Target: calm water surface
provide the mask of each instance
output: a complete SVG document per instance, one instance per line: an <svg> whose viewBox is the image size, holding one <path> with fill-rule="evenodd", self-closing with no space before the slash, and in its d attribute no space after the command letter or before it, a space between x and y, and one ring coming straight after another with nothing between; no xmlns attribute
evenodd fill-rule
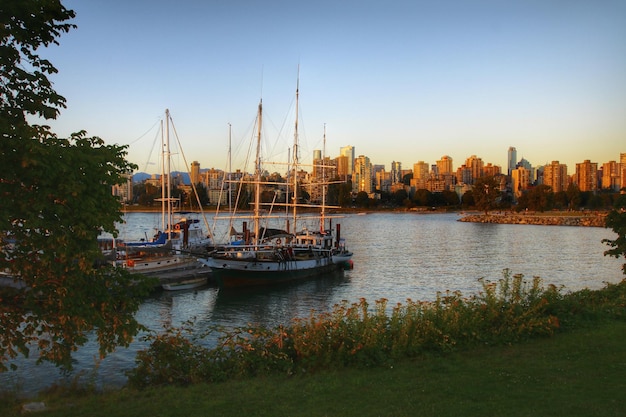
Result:
<svg viewBox="0 0 626 417"><path fill-rule="evenodd" d="M470 294L480 289L479 277L494 281L501 278L505 268L528 277L540 276L546 284L562 285L567 290L602 287L605 282L617 283L622 279L621 260L602 256L607 247L601 243L602 239L616 237L612 231L602 228L458 223L458 214L373 213L364 215L351 215L334 221L341 223L342 234L353 253L354 269L301 283L270 288L225 292L214 287L174 293L159 292L145 302L137 314L139 321L156 332L166 326L178 326L189 320L194 320L194 329L201 331L216 325L234 327L250 324L270 326L286 323L297 317L306 317L313 311L327 311L344 300L355 302L363 297L373 304L376 299L387 298L391 306L408 300L432 300L439 291L450 290ZM97 345L92 343L80 349L75 356L76 371L65 379L79 378L103 386L120 386L126 381L122 371L133 367L136 352L147 345L138 339L127 349L120 349L97 364ZM19 360L20 371L0 374L1 386L31 394L60 380L61 374L51 365L35 366L32 360ZM151 236L160 219L160 215L144 213L130 213L120 230L128 238ZM204 342L210 346L214 340L208 339Z"/></svg>

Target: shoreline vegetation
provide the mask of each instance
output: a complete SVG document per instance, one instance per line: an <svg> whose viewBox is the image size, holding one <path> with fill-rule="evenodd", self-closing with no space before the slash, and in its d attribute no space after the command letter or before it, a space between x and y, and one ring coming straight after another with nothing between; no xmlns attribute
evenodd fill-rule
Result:
<svg viewBox="0 0 626 417"><path fill-rule="evenodd" d="M410 301L390 307L383 298L372 305L363 299L356 303L336 305L332 312L318 314L271 329L247 326L231 330L214 329L222 333L216 348L209 349L195 342L204 336L189 333L184 327L147 336L148 347L137 354L136 367L128 372L129 382L124 388L101 392L94 387L53 387L35 400L44 407L43 416L135 416L165 413L170 416L221 415L397 415L558 415L565 409L567 415L618 415L626 406L626 398L622 394L626 386L626 280L595 291L587 290L566 293L552 285L544 287L537 276L530 281L505 269L499 282L483 281L483 290L467 298L458 292L439 293L435 302ZM18 397L0 397L0 415L15 415L23 405Z"/></svg>

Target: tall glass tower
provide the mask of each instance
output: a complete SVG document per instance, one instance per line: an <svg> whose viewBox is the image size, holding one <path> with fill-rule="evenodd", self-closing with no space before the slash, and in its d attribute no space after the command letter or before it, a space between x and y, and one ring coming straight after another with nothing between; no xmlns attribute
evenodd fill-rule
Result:
<svg viewBox="0 0 626 417"><path fill-rule="evenodd" d="M353 146L347 145L349 146L341 147L340 150L340 155L342 156L346 156L348 159L348 175L353 175L354 167L355 153L355 149Z"/></svg>
<svg viewBox="0 0 626 417"><path fill-rule="evenodd" d="M508 152L508 157L507 162L508 160L508 166L507 173L510 177L513 170L516 168L517 160L517 152L515 147L509 147Z"/></svg>

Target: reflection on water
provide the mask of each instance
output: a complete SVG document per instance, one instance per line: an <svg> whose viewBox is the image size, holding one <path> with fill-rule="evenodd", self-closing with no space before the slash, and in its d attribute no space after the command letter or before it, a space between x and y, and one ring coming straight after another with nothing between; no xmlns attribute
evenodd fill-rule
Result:
<svg viewBox="0 0 626 417"><path fill-rule="evenodd" d="M606 282L618 282L623 278L620 260L603 256L606 246L601 243L602 239L616 237L609 229L595 228L461 223L456 214L375 213L364 216L349 216L339 220L350 250L354 252L354 269L299 283L267 288L225 291L209 286L201 289L177 292L159 292L145 301L136 315L138 320L154 332L169 326L179 326L192 320L195 332L202 333L216 326L231 328L249 324L270 327L288 323L295 317L308 317L312 311L328 311L343 300L356 302L363 297L373 304L376 299L387 298L390 306L407 300L432 300L438 291L455 290L468 294L481 289L478 279L499 280L505 267L529 277L540 276L547 283L564 286L568 290L599 288ZM148 345L140 337L128 348L121 348L99 363L94 359L97 355L97 345L93 340L75 354L76 372L69 376L70 380L82 373L82 380L104 386L119 386L125 382L123 370L133 368L135 353ZM18 360L20 371L0 374L0 384L8 389L16 387L26 393L32 393L61 379L59 372L51 365L34 366L34 360ZM153 224L153 214L131 213L124 227L130 237L137 237ZM208 347L215 342L214 335L204 340Z"/></svg>

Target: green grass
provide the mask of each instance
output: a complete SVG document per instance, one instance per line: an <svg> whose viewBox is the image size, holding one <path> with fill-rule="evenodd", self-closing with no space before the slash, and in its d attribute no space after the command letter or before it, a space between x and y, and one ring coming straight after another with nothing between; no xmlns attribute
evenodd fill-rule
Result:
<svg viewBox="0 0 626 417"><path fill-rule="evenodd" d="M562 295L554 285L544 289L538 277L528 282L507 270L499 282L483 282L483 290L467 298L456 292L439 293L435 302L411 302L388 309L384 298L371 305L363 299L357 303L337 305L331 312L317 314L274 329L246 327L226 332L216 348L207 350L186 336L185 327L150 336L150 347L138 353L135 368L130 372L128 388L99 394L86 387L61 387L40 396L49 408L43 416L201 416L206 415L297 416L421 416L479 416L623 415L626 408L626 280L595 291L583 290ZM0 416L19 414L20 406L14 394L0 398Z"/></svg>
<svg viewBox="0 0 626 417"><path fill-rule="evenodd" d="M623 416L626 408L626 323L622 321L599 321L597 325L581 328L549 338L542 338L510 346L485 347L445 354L433 354L399 362L394 365L369 369L342 369L292 377L282 376L259 377L214 384L200 384L183 387L150 388L140 391L127 389L101 394L80 395L60 392L40 399L46 402L49 411L36 414L42 416L152 416L318 416L593 416ZM0 416L19 415L19 403L6 399L0 405Z"/></svg>

